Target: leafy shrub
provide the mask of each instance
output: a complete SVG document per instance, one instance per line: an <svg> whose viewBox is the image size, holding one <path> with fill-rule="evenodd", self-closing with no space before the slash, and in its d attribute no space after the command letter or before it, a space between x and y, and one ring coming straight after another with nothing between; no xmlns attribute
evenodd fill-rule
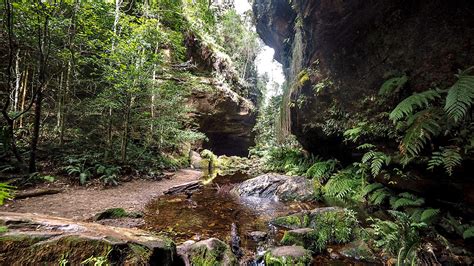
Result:
<svg viewBox="0 0 474 266"><path fill-rule="evenodd" d="M305 175L308 177L313 178L319 181L320 182L325 182L336 169L339 163L339 161L334 159L329 159L331 160L317 162L315 163L307 170Z"/></svg>
<svg viewBox="0 0 474 266"><path fill-rule="evenodd" d="M307 171L313 164L317 159L311 155L306 154L299 149L288 147L276 147L271 149L264 160L265 167L267 171L272 171L285 173L288 175L304 175Z"/></svg>
<svg viewBox="0 0 474 266"><path fill-rule="evenodd" d="M333 243L348 243L354 238L355 230L358 226L359 223L355 215L355 212L350 210L344 210L342 211L330 211L322 213L316 216L315 220L311 222L316 230L315 231L315 235L314 250L323 250L328 244Z"/></svg>
<svg viewBox="0 0 474 266"><path fill-rule="evenodd" d="M13 197L14 187L4 183L0 183L0 205L3 205L5 199L10 199Z"/></svg>

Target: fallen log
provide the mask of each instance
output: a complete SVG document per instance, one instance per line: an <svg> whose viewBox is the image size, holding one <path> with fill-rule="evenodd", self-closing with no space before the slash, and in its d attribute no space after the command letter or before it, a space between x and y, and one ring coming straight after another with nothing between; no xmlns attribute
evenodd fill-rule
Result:
<svg viewBox="0 0 474 266"><path fill-rule="evenodd" d="M184 193L192 192L199 189L203 186L201 181L194 181L190 182L175 186L170 188L163 193L166 195L174 195Z"/></svg>
<svg viewBox="0 0 474 266"><path fill-rule="evenodd" d="M50 188L46 189L39 189L30 191L18 192L15 194L14 199L21 199L33 197L37 197L47 195L57 194L62 192L65 190L61 189Z"/></svg>

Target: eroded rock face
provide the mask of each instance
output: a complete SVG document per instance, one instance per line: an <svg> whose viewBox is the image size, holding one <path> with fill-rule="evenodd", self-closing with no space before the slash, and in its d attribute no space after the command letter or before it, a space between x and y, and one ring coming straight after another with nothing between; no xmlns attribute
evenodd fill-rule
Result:
<svg viewBox="0 0 474 266"><path fill-rule="evenodd" d="M309 151L325 155L344 157L349 154L341 139L342 132L356 119L355 114L362 113L374 107L374 102L370 100L371 96L376 95L383 82L393 76L408 75L409 81L405 89L399 97L431 88L433 83L446 86L452 84L458 69L465 69L474 64L474 2L467 0L445 1L441 0L427 1L388 1L366 0L339 1L327 0L294 0L291 7L286 0L255 0L254 6L257 22L257 31L266 43L277 50L277 58L284 66L284 71L290 84L303 81L299 88L293 91L291 99L295 104L291 105L292 132ZM304 70L309 68L313 69L308 81L299 79L298 75ZM328 123L335 113L343 114L341 118L337 117L332 124Z"/></svg>
<svg viewBox="0 0 474 266"><path fill-rule="evenodd" d="M0 215L0 223L8 228L7 232L0 234L0 265L50 265L57 264L61 261L66 261L72 265L78 265L82 262L92 257L105 257L109 263L121 265L172 265L176 259L175 257L176 251L174 243L169 240L152 235L142 230L111 227L93 223L76 222L66 219L41 215L3 212Z"/></svg>
<svg viewBox="0 0 474 266"><path fill-rule="evenodd" d="M295 199L302 200L311 198L312 194L311 186L310 182L307 178L298 176L288 176L277 174L265 174L245 181L233 188L231 192L241 197L255 197L269 199L291 200Z"/></svg>

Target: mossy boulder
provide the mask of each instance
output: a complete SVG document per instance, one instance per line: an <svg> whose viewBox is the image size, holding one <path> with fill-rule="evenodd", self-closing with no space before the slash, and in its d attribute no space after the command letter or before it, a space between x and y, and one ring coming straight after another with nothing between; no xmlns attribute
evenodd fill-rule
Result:
<svg viewBox="0 0 474 266"><path fill-rule="evenodd" d="M270 250L266 252L264 257L265 265L270 266L285 266L289 265L296 266L302 266L309 265L312 260L312 255L311 251L307 250L300 246L280 246L282 247L277 247Z"/></svg>
<svg viewBox="0 0 474 266"><path fill-rule="evenodd" d="M139 218L143 217L143 214L139 212L128 212L126 211L122 208L110 208L95 215L94 218L95 221L98 221L106 219L110 219L129 218Z"/></svg>
<svg viewBox="0 0 474 266"><path fill-rule="evenodd" d="M281 244L284 245L290 246L291 245L301 246L305 248L310 250L314 249L314 244L317 239L317 235L315 230L311 228L300 228L302 229L298 229L290 230L285 232L283 237L281 240Z"/></svg>
<svg viewBox="0 0 474 266"><path fill-rule="evenodd" d="M300 213L297 214L278 217L272 220L271 223L272 224L276 226L282 227L290 229L296 229L305 227L307 226L305 225L309 223L305 221L305 215Z"/></svg>
<svg viewBox="0 0 474 266"><path fill-rule="evenodd" d="M73 265L78 265L85 261L100 260L110 264L131 265L172 265L175 260L176 249L173 242L167 239L155 236L139 229L115 228L93 223L76 222L71 220L40 215L13 213L0 213L0 219L9 230L4 233L0 234L0 265L53 265L63 261Z"/></svg>
<svg viewBox="0 0 474 266"><path fill-rule="evenodd" d="M209 239L194 243L186 243L178 247L178 253L186 265L207 266L228 266L238 265L238 261L228 245L220 240L215 238L211 238Z"/></svg>

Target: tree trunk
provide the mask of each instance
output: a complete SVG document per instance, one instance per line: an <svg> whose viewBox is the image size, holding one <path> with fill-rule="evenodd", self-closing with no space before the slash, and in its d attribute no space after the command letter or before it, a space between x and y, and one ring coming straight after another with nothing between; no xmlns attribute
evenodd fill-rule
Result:
<svg viewBox="0 0 474 266"><path fill-rule="evenodd" d="M131 111L134 101L134 97L132 96L128 96L128 101L127 108L125 116L124 126L122 138L121 151L121 159L123 163L125 163L127 158L127 151L129 139L130 118Z"/></svg>

